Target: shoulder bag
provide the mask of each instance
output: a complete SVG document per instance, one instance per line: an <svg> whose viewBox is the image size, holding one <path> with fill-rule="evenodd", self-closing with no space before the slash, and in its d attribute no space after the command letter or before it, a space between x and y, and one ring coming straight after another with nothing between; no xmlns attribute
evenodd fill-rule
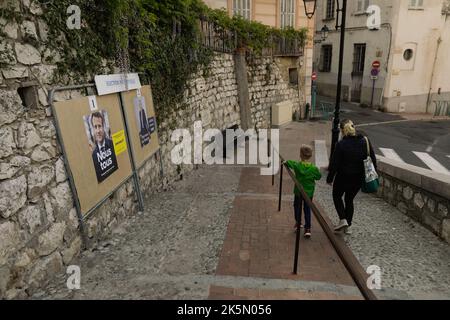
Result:
<svg viewBox="0 0 450 320"><path fill-rule="evenodd" d="M370 148L369 141L367 137L364 137L366 143L367 149L367 158L364 162L365 180L362 187L362 192L367 193L376 193L378 190L380 185L379 181L379 177L376 171L370 155Z"/></svg>

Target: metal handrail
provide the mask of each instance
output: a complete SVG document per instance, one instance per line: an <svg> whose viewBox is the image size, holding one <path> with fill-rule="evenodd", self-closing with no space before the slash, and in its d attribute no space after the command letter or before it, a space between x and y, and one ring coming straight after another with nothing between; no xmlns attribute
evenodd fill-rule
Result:
<svg viewBox="0 0 450 320"><path fill-rule="evenodd" d="M300 190L301 196L306 203L311 209L322 228L333 246L338 255L363 296L367 300L378 300L375 294L367 286L367 282L368 276L357 259L343 241L344 240L339 241L323 214L317 207L305 192L303 188L296 178L295 175L290 168L286 165L285 160L277 149L272 144L272 150L277 152L282 163L280 174L280 188L279 211L281 210L281 188L283 172L282 168L286 166L287 171L293 181L299 190ZM299 230L297 231L296 250L296 254L298 253L299 239ZM274 151L271 156L274 157Z"/></svg>

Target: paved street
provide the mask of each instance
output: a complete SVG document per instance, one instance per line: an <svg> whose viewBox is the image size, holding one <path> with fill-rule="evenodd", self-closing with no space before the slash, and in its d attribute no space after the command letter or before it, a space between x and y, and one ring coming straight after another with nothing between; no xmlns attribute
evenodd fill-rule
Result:
<svg viewBox="0 0 450 320"><path fill-rule="evenodd" d="M407 116L389 114L369 109L362 108L355 104L343 102L341 119L348 118L353 120L360 130L367 134L374 145L376 154L384 156L388 158L445 174L450 174L450 120L427 120L419 121L409 120ZM320 97L319 101L333 102L331 98Z"/></svg>
<svg viewBox="0 0 450 320"><path fill-rule="evenodd" d="M406 122L376 125L361 128L367 132L373 143L377 147L378 154L410 164L435 171L449 174L450 168L450 121L410 121Z"/></svg>

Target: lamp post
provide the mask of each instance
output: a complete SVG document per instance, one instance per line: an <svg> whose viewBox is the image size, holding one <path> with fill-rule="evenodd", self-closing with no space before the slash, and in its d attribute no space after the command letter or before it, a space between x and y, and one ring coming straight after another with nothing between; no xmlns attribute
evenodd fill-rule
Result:
<svg viewBox="0 0 450 320"><path fill-rule="evenodd" d="M312 19L315 13L317 4L316 3L317 0L303 0L305 9L305 13L308 18L308 19Z"/></svg>
<svg viewBox="0 0 450 320"><path fill-rule="evenodd" d="M343 65L345 38L346 13L347 7L347 0L342 0L342 8L340 8L340 0L336 0L337 2L337 10L336 31L340 28L341 32L340 41L339 66L337 88L336 99L335 112L332 133L332 142L331 147L330 158L332 157L337 143L339 139L340 110L341 100L342 83ZM340 27L338 22L339 16L339 11L341 14L341 23Z"/></svg>
<svg viewBox="0 0 450 320"><path fill-rule="evenodd" d="M314 44L319 44L323 42L328 38L329 32L329 28L325 25L320 31L320 38L314 40Z"/></svg>
<svg viewBox="0 0 450 320"><path fill-rule="evenodd" d="M328 37L329 33L329 29L326 24L325 26L324 24L324 27L322 27L321 32L321 37L322 41L325 41Z"/></svg>

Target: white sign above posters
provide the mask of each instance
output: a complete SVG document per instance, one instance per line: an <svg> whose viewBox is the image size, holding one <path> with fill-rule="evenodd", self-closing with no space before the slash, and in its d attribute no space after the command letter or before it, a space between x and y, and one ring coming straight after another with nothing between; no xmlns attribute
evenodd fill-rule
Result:
<svg viewBox="0 0 450 320"><path fill-rule="evenodd" d="M128 74L99 75L95 76L95 81L98 93L98 95L104 95L121 92L138 89L142 87L137 73L130 73Z"/></svg>

